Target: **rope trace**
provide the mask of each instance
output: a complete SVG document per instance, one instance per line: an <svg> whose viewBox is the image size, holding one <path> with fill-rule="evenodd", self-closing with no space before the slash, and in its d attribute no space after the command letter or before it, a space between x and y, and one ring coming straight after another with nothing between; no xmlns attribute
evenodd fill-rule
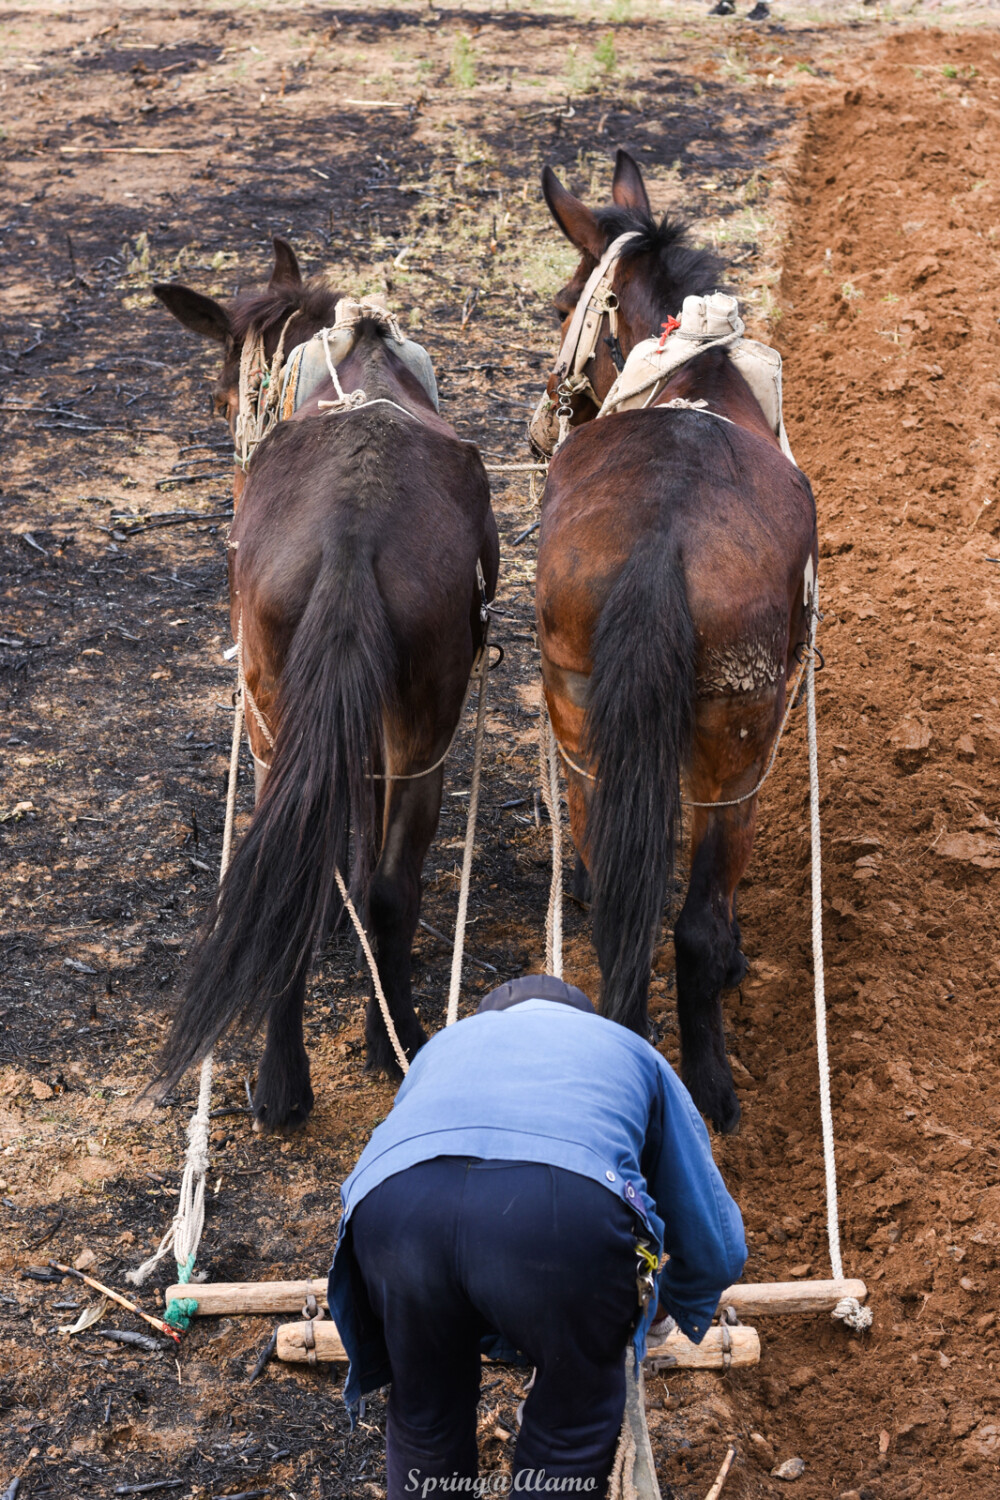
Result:
<svg viewBox="0 0 1000 1500"><path fill-rule="evenodd" d="M834 1279L843 1279L840 1236L835 1144L831 1103L822 922L822 873L816 706L815 699L815 630L818 619L814 590L807 596L810 622L807 679L807 726L810 797L811 884L811 924L820 1108L824 1159L829 1257ZM846 1296L834 1308L832 1317L859 1333L872 1325L872 1311L855 1298Z"/></svg>

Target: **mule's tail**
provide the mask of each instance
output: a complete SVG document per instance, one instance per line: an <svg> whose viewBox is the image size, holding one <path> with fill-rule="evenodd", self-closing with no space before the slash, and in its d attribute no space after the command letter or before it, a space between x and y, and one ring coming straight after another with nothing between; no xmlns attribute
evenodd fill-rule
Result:
<svg viewBox="0 0 1000 1500"><path fill-rule="evenodd" d="M597 776L587 824L588 860L592 886L593 933L603 978L602 1013L643 1034L646 1030L648 988L652 956L667 893L673 878L675 845L681 818L680 774L691 740L695 693L695 634L687 600L684 576L677 550L661 537L636 547L619 576L600 615L594 637L588 707L587 749Z"/></svg>
<svg viewBox="0 0 1000 1500"><path fill-rule="evenodd" d="M372 771L380 756L383 710L393 691L395 654L390 628L369 558L359 558L351 567L322 565L308 605L296 630L282 676L275 748L264 791L247 833L237 849L193 954L183 999L157 1067L160 1092L169 1091L233 1024L256 1028L300 976L341 905L334 871L345 859L350 829L354 832L353 890L364 897L376 859L379 835Z"/></svg>

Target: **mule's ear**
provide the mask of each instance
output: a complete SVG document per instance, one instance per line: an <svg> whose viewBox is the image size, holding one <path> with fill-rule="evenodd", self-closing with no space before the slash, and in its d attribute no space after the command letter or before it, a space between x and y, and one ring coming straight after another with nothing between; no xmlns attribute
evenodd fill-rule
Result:
<svg viewBox="0 0 1000 1500"><path fill-rule="evenodd" d="M630 154L620 147L616 154L615 167L612 186L612 197L615 204L621 208L638 212L651 217L652 211L639 166Z"/></svg>
<svg viewBox="0 0 1000 1500"><path fill-rule="evenodd" d="M547 204L554 219L564 234L577 249L597 260L601 259L605 246L605 237L594 214L562 185L551 168L546 164L542 174L542 189Z"/></svg>
<svg viewBox="0 0 1000 1500"><path fill-rule="evenodd" d="M278 286L299 288L302 284L301 271L294 251L290 243L281 237L273 236L275 263L268 286L273 288Z"/></svg>
<svg viewBox="0 0 1000 1500"><path fill-rule="evenodd" d="M174 317L192 332L224 344L231 335L231 327L229 317L224 307L213 299L178 283L157 283L151 288L154 294Z"/></svg>

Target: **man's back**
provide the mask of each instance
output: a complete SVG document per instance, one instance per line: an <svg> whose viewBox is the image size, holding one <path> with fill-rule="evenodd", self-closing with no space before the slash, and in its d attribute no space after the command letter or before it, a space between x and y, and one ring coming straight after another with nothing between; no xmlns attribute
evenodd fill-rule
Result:
<svg viewBox="0 0 1000 1500"><path fill-rule="evenodd" d="M662 1279L661 1293L683 1329L700 1339L714 1310L713 1296L740 1273L746 1254L740 1217L715 1168L706 1130L682 1082L648 1043L615 1023L552 1001L532 999L507 1010L475 1015L436 1035L415 1059L388 1118L377 1128L342 1193L346 1219L364 1196L391 1176L433 1158L460 1155L484 1159L542 1163L570 1170L604 1186L644 1220L656 1249L667 1249L673 1263Z"/></svg>

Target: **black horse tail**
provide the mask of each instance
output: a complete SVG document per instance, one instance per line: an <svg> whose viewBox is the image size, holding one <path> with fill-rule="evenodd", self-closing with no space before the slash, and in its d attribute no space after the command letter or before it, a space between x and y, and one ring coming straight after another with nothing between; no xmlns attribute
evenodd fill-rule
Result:
<svg viewBox="0 0 1000 1500"><path fill-rule="evenodd" d="M597 775L587 823L588 866L591 878L593 931L603 979L602 1013L644 1035L647 1031L647 998L652 957L667 893L672 886L676 842L681 820L680 773L690 745L695 701L695 632L688 605L683 570L676 548L660 537L638 545L621 571L600 614L594 638L587 720L587 750Z"/></svg>
<svg viewBox="0 0 1000 1500"><path fill-rule="evenodd" d="M295 634L283 672L271 769L247 834L239 844L194 951L182 1001L157 1067L158 1092L167 1093L231 1026L257 1027L309 965L313 952L343 908L334 871L344 867L351 828L355 836L350 886L355 899L364 902L380 844L372 769L380 763L383 713L393 694L397 654L369 555L346 564L342 550L336 565L323 564Z"/></svg>

